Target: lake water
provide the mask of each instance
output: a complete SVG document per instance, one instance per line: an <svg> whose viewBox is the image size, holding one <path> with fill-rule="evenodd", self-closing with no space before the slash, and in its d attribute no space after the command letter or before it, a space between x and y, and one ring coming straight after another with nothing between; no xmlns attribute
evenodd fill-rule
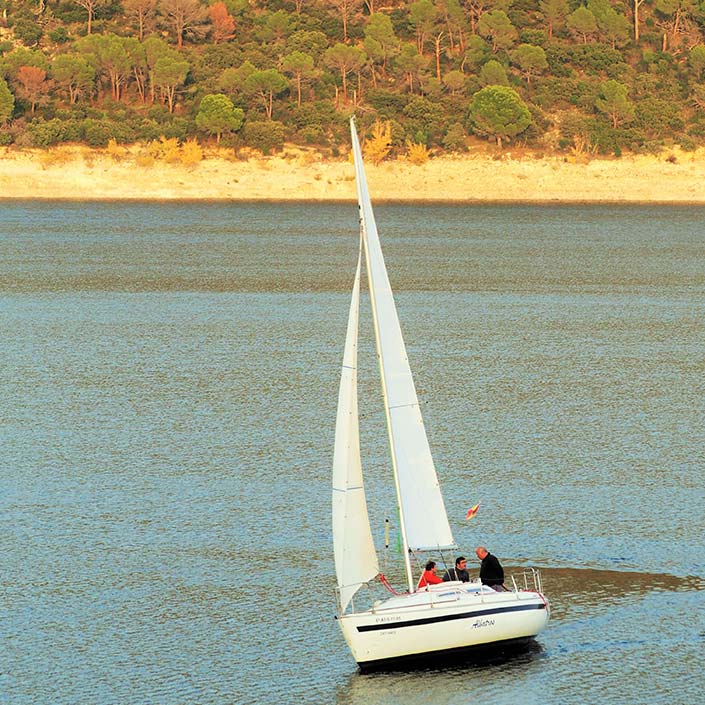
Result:
<svg viewBox="0 0 705 705"><path fill-rule="evenodd" d="M481 542L508 568L540 566L553 610L550 625L530 651L486 662L366 676L358 673L336 624L330 520L330 475L339 371L358 241L355 205L0 203L0 703L10 705L221 705L262 703L400 705L491 702L495 705L588 703L644 705L702 703L705 648L705 209L695 207L379 206L376 215L455 540L468 556ZM371 516L376 539L394 509L367 303L361 322L361 429ZM397 586L404 583L395 550L380 559ZM480 500L479 514L466 524L466 509Z"/></svg>

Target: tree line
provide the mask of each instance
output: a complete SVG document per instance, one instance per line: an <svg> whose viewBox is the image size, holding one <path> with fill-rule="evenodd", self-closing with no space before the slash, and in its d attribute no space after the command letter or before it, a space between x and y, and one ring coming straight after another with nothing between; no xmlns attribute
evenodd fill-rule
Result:
<svg viewBox="0 0 705 705"><path fill-rule="evenodd" d="M248 145L269 153L288 141L332 151L346 141L347 115L356 110L364 130L382 122L388 124L391 150L417 145L433 150L462 151L472 136L503 146L515 142L553 152L563 150L610 153L654 151L675 143L688 150L705 143L705 7L694 0L420 0L274 0L0 0L0 144L43 147L65 142L80 142L95 146L166 138L211 140L226 145Z"/></svg>

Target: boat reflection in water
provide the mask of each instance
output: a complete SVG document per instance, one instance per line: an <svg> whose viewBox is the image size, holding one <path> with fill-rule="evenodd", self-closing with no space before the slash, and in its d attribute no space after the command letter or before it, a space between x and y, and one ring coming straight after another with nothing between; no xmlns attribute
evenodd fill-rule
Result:
<svg viewBox="0 0 705 705"><path fill-rule="evenodd" d="M544 647L533 639L522 645L486 647L475 652L469 651L453 656L429 658L426 665L409 665L402 663L369 673L354 672L336 693L335 705L368 705L372 703L402 703L409 705L424 702L452 702L454 697L471 698L473 691L487 692L488 683L507 684L524 683L524 678L545 656Z"/></svg>

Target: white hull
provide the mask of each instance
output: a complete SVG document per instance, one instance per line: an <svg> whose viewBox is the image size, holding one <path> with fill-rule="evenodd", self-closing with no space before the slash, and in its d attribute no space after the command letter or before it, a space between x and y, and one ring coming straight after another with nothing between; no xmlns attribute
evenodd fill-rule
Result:
<svg viewBox="0 0 705 705"><path fill-rule="evenodd" d="M412 594L400 595L378 603L369 611L346 614L338 617L341 629L356 662L363 669L380 666L398 661L502 643L528 640L542 631L550 618L548 603L541 593L533 591L497 592L478 583L453 583L436 585Z"/></svg>

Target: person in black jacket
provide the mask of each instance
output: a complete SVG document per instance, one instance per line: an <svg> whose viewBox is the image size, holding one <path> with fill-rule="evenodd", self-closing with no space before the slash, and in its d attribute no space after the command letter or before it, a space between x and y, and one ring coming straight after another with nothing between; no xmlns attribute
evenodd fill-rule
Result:
<svg viewBox="0 0 705 705"><path fill-rule="evenodd" d="M443 582L454 581L469 582L470 578L467 568L467 562L464 556L456 557L455 563L455 567L448 570L443 574Z"/></svg>
<svg viewBox="0 0 705 705"><path fill-rule="evenodd" d="M482 584L487 585L498 591L506 590L504 583L504 571L498 559L493 555L489 553L485 547L480 546L476 548L476 555L481 562L480 577Z"/></svg>

